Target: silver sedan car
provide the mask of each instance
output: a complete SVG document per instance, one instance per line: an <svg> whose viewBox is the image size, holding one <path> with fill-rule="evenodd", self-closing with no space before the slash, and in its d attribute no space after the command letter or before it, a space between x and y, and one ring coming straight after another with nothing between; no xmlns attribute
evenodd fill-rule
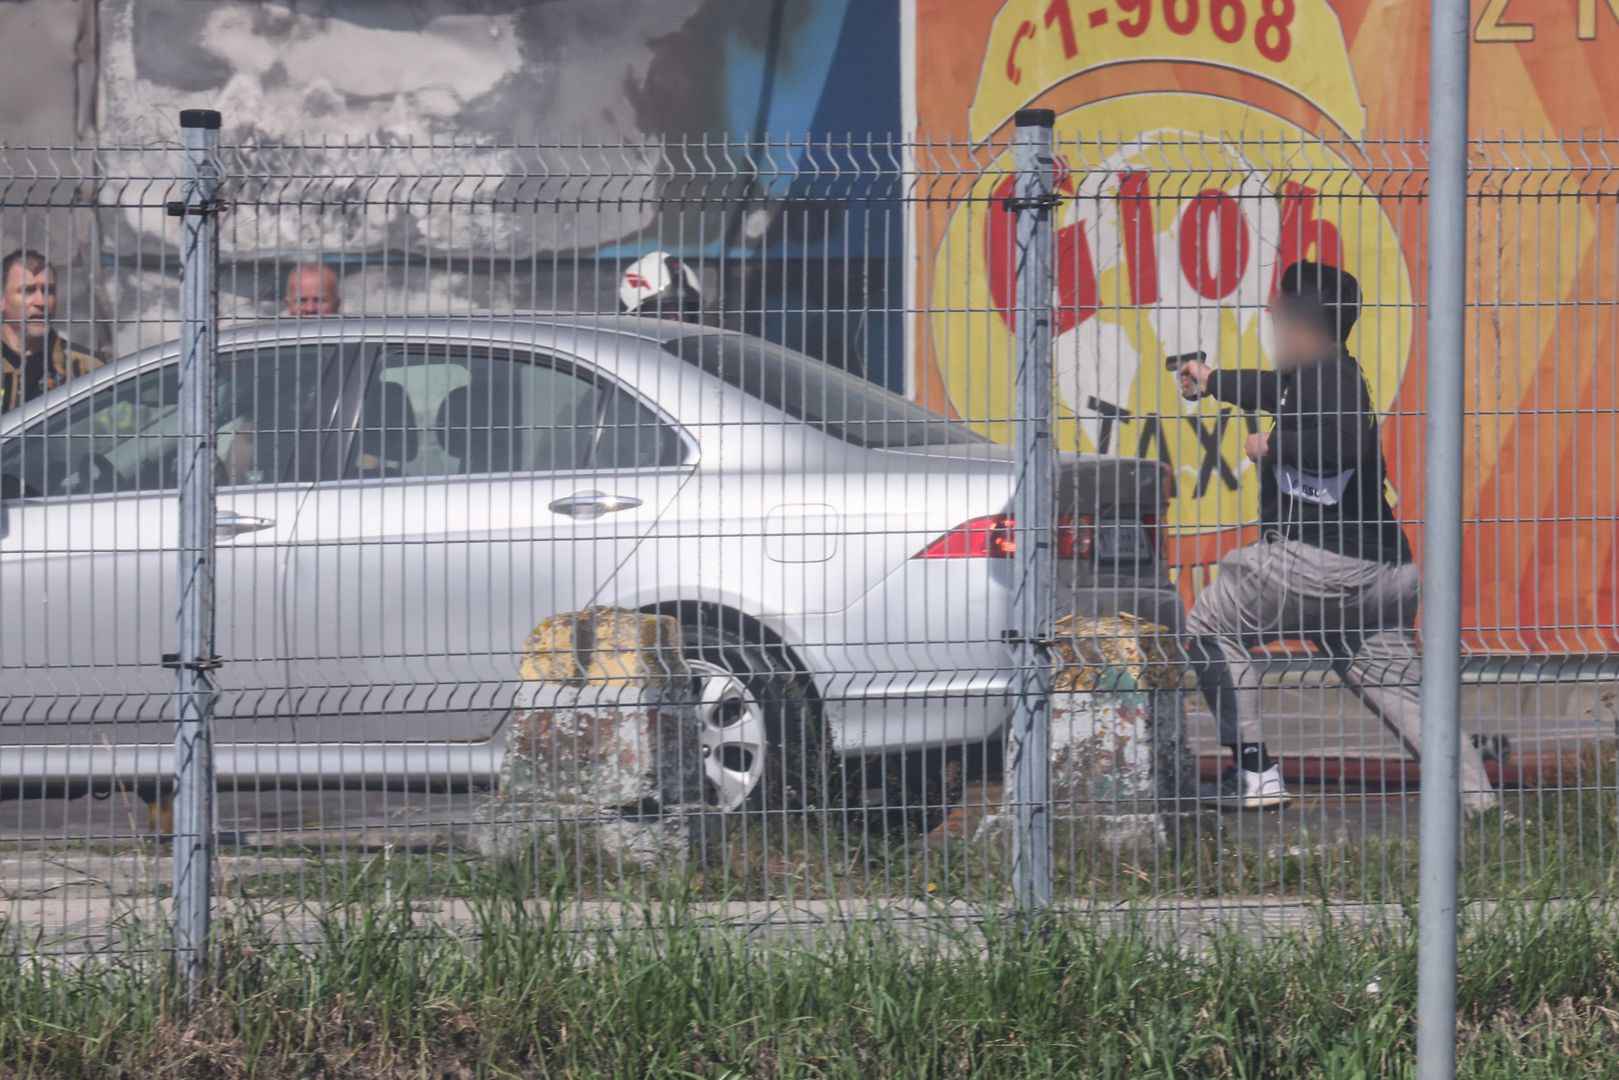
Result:
<svg viewBox="0 0 1619 1080"><path fill-rule="evenodd" d="M995 739L1007 724L1014 667L1007 642L1014 463L1005 447L888 392L793 352L743 335L653 318L549 316L465 319L301 319L247 327L222 335L218 360L217 773L222 787L329 786L469 788L494 783L525 640L543 617L599 603L671 614L680 621L706 728L705 763L712 801L726 808L804 798L810 773L832 757L863 759ZM160 788L172 774L172 646L176 605L178 373L174 345L138 353L0 416L0 795ZM1154 529L1169 483L1157 462L1070 455L1062 460L1058 520L1048 524L1060 558L1058 609L1178 618Z"/></svg>

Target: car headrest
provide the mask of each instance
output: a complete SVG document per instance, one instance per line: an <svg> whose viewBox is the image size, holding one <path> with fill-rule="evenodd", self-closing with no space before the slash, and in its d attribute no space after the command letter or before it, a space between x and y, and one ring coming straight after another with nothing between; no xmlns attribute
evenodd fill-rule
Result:
<svg viewBox="0 0 1619 1080"><path fill-rule="evenodd" d="M400 463L415 459L419 444L419 432L416 417L407 395L399 384L379 379L369 386L363 403L360 424L360 442L362 452L379 458L386 462Z"/></svg>
<svg viewBox="0 0 1619 1080"><path fill-rule="evenodd" d="M508 472L514 469L514 426L515 406L510 392L495 394L487 383L476 383L455 390L446 395L438 411L436 428L446 453L460 460L463 470L471 473Z"/></svg>

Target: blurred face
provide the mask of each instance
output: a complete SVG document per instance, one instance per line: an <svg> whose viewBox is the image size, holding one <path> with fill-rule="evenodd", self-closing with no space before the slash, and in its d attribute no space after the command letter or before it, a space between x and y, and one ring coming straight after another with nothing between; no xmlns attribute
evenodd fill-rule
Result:
<svg viewBox="0 0 1619 1080"><path fill-rule="evenodd" d="M334 272L325 267L299 267L289 275L285 297L285 306L289 314L302 316L335 315L341 310L337 279Z"/></svg>
<svg viewBox="0 0 1619 1080"><path fill-rule="evenodd" d="M45 335L56 306L56 285L54 271L48 266L39 271L30 271L24 262L19 262L12 267L3 284L3 302L0 306L0 316L5 326L31 340L37 340Z"/></svg>
<svg viewBox="0 0 1619 1080"><path fill-rule="evenodd" d="M1276 369L1284 371L1293 370L1322 360L1336 354L1339 344L1322 329L1316 319L1289 310L1279 304L1272 312L1274 332L1274 358Z"/></svg>

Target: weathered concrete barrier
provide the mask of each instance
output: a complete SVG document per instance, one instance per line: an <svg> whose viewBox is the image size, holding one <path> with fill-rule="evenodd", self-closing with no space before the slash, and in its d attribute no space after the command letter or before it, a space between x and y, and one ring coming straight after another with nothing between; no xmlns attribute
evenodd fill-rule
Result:
<svg viewBox="0 0 1619 1080"><path fill-rule="evenodd" d="M1057 620L1053 627L1053 706L1051 752L1051 787L1054 818L1089 821L1099 839L1119 843L1162 840L1166 816L1196 810L1197 766L1189 744L1181 691L1186 660L1167 628L1125 615L1107 617L1070 616Z"/></svg>
<svg viewBox="0 0 1619 1080"><path fill-rule="evenodd" d="M1161 844L1170 838L1169 824L1185 822L1197 809L1197 764L1189 742L1183 704L1184 655L1167 628L1124 614L1113 616L1068 616L1053 623L1051 652L1053 692L1049 780L1052 819L1081 829L1087 842L1111 850ZM986 816L977 834L981 838L1009 837L1010 814Z"/></svg>
<svg viewBox="0 0 1619 1080"><path fill-rule="evenodd" d="M554 853L573 851L592 862L660 869L689 859L711 814L703 808L702 747L699 720L689 696L689 676L682 658L680 627L673 618L610 608L594 608L544 619L530 636L519 670L524 681L507 725L507 746L498 788L477 831L477 847L485 854L501 856L530 852L538 842Z"/></svg>

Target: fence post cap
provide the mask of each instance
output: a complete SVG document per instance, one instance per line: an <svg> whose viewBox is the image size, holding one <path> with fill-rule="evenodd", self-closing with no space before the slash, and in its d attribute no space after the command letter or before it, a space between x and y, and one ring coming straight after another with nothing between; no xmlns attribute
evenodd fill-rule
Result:
<svg viewBox="0 0 1619 1080"><path fill-rule="evenodd" d="M1053 127L1055 122L1055 110L1044 108L1025 108L1017 111L1014 118L1016 127Z"/></svg>
<svg viewBox="0 0 1619 1080"><path fill-rule="evenodd" d="M180 112L180 127L185 128L197 128L217 130L221 127L221 115L217 110L201 109L187 109Z"/></svg>

